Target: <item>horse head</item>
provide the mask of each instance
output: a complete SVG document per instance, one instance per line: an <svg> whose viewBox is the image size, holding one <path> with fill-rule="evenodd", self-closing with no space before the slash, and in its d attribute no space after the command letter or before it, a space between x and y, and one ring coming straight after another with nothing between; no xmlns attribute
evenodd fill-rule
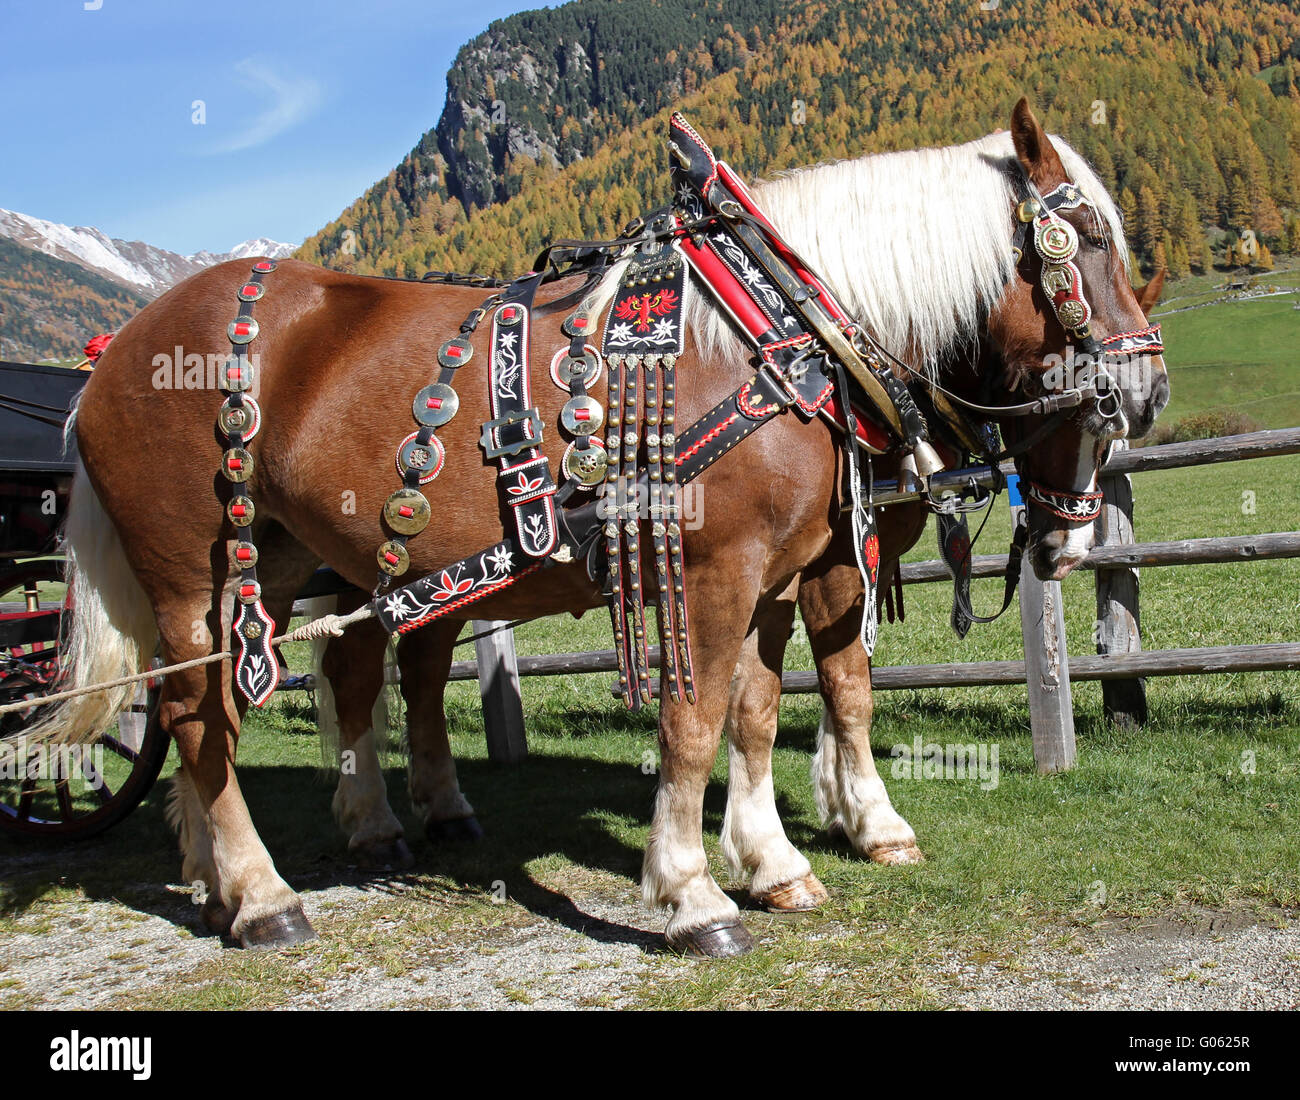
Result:
<svg viewBox="0 0 1300 1100"><path fill-rule="evenodd" d="M1004 367L1003 396L1045 402L1040 413L1001 419L1004 437L1015 457L1027 506L1030 559L1039 578L1059 580L1084 560L1093 540L1093 520L1100 506L1097 477L1115 439L1145 436L1169 398L1169 384L1157 326L1151 326L1145 313L1159 297L1163 271L1138 292L1130 284L1125 244L1113 204L1094 179L1072 178L1059 151L1022 98L1013 111L1011 134L1016 164L1011 166L1018 200L1012 210L1014 275L989 315L988 336Z"/></svg>

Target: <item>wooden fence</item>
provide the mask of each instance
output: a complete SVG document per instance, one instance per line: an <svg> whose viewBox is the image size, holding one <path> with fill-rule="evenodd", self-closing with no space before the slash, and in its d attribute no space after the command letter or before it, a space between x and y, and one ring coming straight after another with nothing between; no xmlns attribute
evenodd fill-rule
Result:
<svg viewBox="0 0 1300 1100"><path fill-rule="evenodd" d="M1035 757L1040 772L1069 769L1076 759L1071 681L1102 680L1105 712L1113 722L1137 727L1147 718L1144 677L1300 669L1300 643L1141 651L1138 568L1257 561L1300 556L1300 531L1249 536L1187 539L1173 542L1135 543L1130 474L1300 453L1300 427L1114 452L1102 472L1103 510L1097 524L1096 545L1081 567L1096 571L1097 655L1067 655L1060 583L1038 581L1025 558L1018 594L1025 660L873 667L872 686L877 690L988 685L1025 684L1028 690ZM453 663L452 680L479 679L491 757L502 762L518 762L527 752L519 676L615 672L617 665L613 650L516 658L512 631L500 629L476 641L476 660ZM903 583L951 582L951 576L942 560L903 564ZM1006 569L1007 555L984 555L973 558L972 577L1001 576ZM818 688L815 671L786 671L782 688L789 692L815 692ZM475 634L509 624L475 621ZM650 647L651 664L658 664L658 647Z"/></svg>

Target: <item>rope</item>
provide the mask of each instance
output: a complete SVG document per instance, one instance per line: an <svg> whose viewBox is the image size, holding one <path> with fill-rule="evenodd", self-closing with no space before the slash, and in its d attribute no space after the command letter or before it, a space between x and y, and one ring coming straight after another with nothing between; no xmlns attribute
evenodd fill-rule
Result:
<svg viewBox="0 0 1300 1100"><path fill-rule="evenodd" d="M230 658L233 654L230 649L222 652L104 682L0 706L0 716L132 684L207 665ZM328 636L340 636L348 626L374 616L374 610L367 604L346 616L328 614L272 639L272 646L288 642L309 641Z"/></svg>

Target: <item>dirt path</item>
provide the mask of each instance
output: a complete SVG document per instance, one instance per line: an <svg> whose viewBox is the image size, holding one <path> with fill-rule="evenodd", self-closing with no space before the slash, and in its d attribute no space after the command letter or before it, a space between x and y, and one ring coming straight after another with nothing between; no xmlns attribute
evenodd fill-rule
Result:
<svg viewBox="0 0 1300 1100"><path fill-rule="evenodd" d="M336 885L302 895L322 940L287 953L243 952L193 933L190 899L161 887L135 887L157 891L149 914L114 900L47 899L10 923L0 943L0 1008L148 1007L354 1009L465 1007L490 1009L617 1008L636 1006L641 990L658 983L690 979L698 963L662 953L658 918L642 909L633 887L611 889L611 881L551 884L552 905L492 904L477 895L450 907L416 879L397 878L384 884ZM1300 1008L1300 922L1279 914L1275 928L1238 915L1200 913L1196 921L1116 922L1076 937L1070 948L1049 947L1047 935L1010 959L979 963L951 954L933 976L939 999L961 1009Z"/></svg>

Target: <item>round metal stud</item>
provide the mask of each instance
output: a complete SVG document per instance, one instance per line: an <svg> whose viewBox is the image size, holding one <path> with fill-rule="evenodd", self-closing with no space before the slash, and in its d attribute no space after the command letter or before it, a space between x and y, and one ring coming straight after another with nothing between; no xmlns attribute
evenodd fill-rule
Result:
<svg viewBox="0 0 1300 1100"><path fill-rule="evenodd" d="M249 605L255 604L261 599L261 587L259 582L255 581L242 582L237 592L237 597L242 604Z"/></svg>
<svg viewBox="0 0 1300 1100"><path fill-rule="evenodd" d="M227 330L228 337L233 344L242 345L250 343L259 334L259 324L254 318L239 318L229 323Z"/></svg>
<svg viewBox="0 0 1300 1100"><path fill-rule="evenodd" d="M261 417L260 408L255 400L245 395L239 405L232 404L228 401L220 407L217 422L217 431L228 436L240 436L245 443L252 439L261 427Z"/></svg>
<svg viewBox="0 0 1300 1100"><path fill-rule="evenodd" d="M1042 257L1054 262L1064 262L1072 258L1078 251L1078 237L1074 227L1063 221L1054 220L1045 224L1038 224L1035 228L1035 243Z"/></svg>
<svg viewBox="0 0 1300 1100"><path fill-rule="evenodd" d="M504 326L514 326L521 323L525 312L522 306L511 303L507 303L498 308L495 318L498 324Z"/></svg>
<svg viewBox="0 0 1300 1100"><path fill-rule="evenodd" d="M380 569L390 576L398 576L409 570L410 562L409 554L405 546L399 542L390 540L382 544L377 551L377 559Z"/></svg>
<svg viewBox="0 0 1300 1100"><path fill-rule="evenodd" d="M220 387L225 393L246 392L254 386L255 369L250 359L243 355L229 355L222 365L220 379Z"/></svg>
<svg viewBox="0 0 1300 1100"><path fill-rule="evenodd" d="M1028 198L1019 203L1017 207L1017 216L1020 221L1026 223L1032 222L1042 211L1042 205L1036 198Z"/></svg>
<svg viewBox="0 0 1300 1100"><path fill-rule="evenodd" d="M431 509L427 499L418 490L403 488L393 493L385 503L383 510L384 519L392 530L400 534L409 536L417 534L426 528L431 519Z"/></svg>
<svg viewBox="0 0 1300 1100"><path fill-rule="evenodd" d="M561 409L560 419L564 429L574 436L586 436L596 433L602 428L604 420L604 410L600 404L589 396L572 397Z"/></svg>
<svg viewBox="0 0 1300 1100"><path fill-rule="evenodd" d="M239 540L231 550L231 564L237 570L250 569L256 566L258 559L258 553L254 543Z"/></svg>
<svg viewBox="0 0 1300 1100"><path fill-rule="evenodd" d="M265 293L265 288L261 283L251 282L242 286L237 294L240 301L245 302L252 302L261 299Z"/></svg>
<svg viewBox="0 0 1300 1100"><path fill-rule="evenodd" d="M449 422L457 413L459 406L459 396L448 384L434 383L421 389L416 395L413 405L413 414L416 421L422 425L436 428Z"/></svg>
<svg viewBox="0 0 1300 1100"><path fill-rule="evenodd" d="M1067 299L1057 306L1058 318L1063 327L1069 330L1076 330L1088 322L1090 315L1090 310L1085 303L1077 299Z"/></svg>
<svg viewBox="0 0 1300 1100"><path fill-rule="evenodd" d="M428 443L420 443L419 433L415 432L408 436L399 447L397 458L398 471L404 478L408 470L417 472L419 476L419 484L426 484L438 476L445 461L445 447L436 437L432 437Z"/></svg>
<svg viewBox="0 0 1300 1100"><path fill-rule="evenodd" d="M246 527L251 525L255 517L255 507L251 498L241 495L235 495L227 505L227 514L232 524L238 527Z"/></svg>
<svg viewBox="0 0 1300 1100"><path fill-rule="evenodd" d="M254 464L253 458L250 452L243 448L235 447L227 450L223 456L221 467L222 474L229 480L236 483L246 482L252 475Z"/></svg>
<svg viewBox="0 0 1300 1100"><path fill-rule="evenodd" d="M589 314L584 310L579 309L565 319L561 327L564 334L571 337L589 335L593 330L592 326L593 322Z"/></svg>
<svg viewBox="0 0 1300 1100"><path fill-rule="evenodd" d="M585 345L583 357L574 360L567 348L557 351L551 363L551 378L559 388L569 390L575 382L580 381L584 388L590 388L599 378L602 367L601 357L597 349L591 345Z"/></svg>
<svg viewBox="0 0 1300 1100"><path fill-rule="evenodd" d="M445 368L457 368L469 362L472 357L474 349L467 336L457 336L443 344L437 354L438 363Z"/></svg>
<svg viewBox="0 0 1300 1100"><path fill-rule="evenodd" d="M274 261L268 260L263 260L253 265L252 271L256 274L258 273L263 274L268 273L275 270L277 265Z"/></svg>
<svg viewBox="0 0 1300 1100"><path fill-rule="evenodd" d="M576 441L568 446L562 458L562 467L568 477L585 487L593 487L601 483L605 478L608 465L608 455L599 441L588 439L585 447L579 448Z"/></svg>

